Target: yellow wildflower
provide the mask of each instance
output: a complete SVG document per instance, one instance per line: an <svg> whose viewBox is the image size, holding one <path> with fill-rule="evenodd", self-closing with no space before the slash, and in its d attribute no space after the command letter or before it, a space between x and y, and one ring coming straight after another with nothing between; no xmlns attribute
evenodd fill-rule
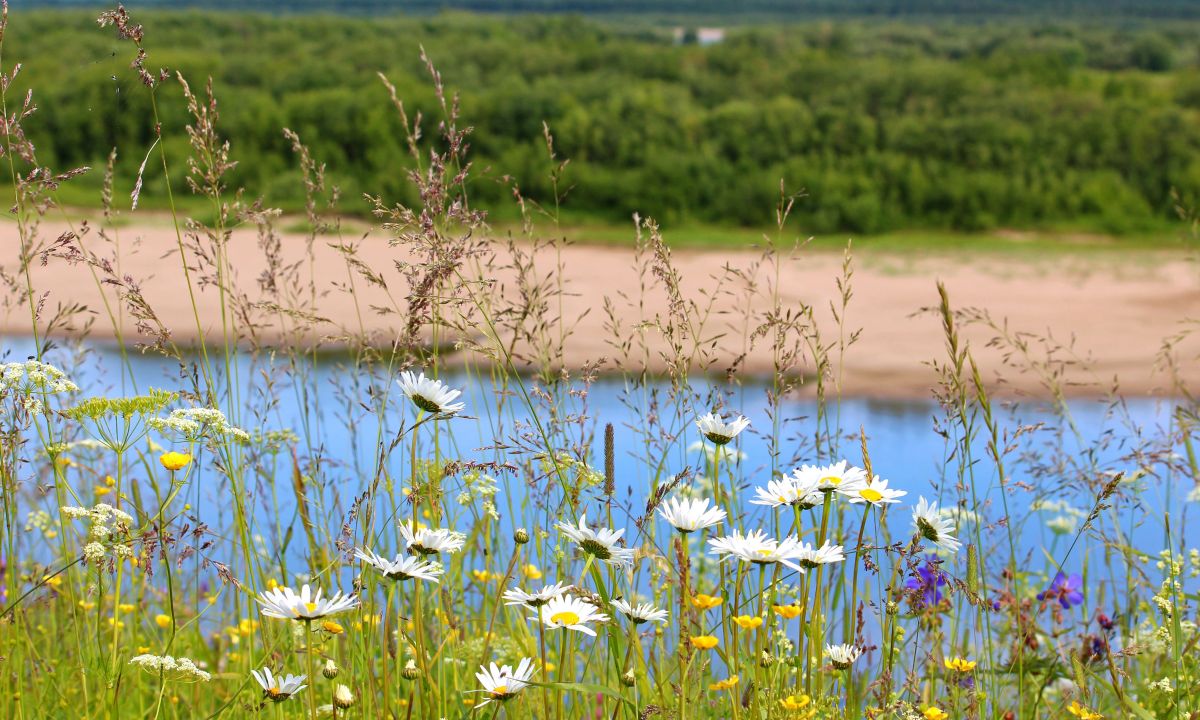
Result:
<svg viewBox="0 0 1200 720"><path fill-rule="evenodd" d="M977 664L975 661L970 661L960 657L944 658L944 664L947 669L955 672L966 673L973 671Z"/></svg>
<svg viewBox="0 0 1200 720"><path fill-rule="evenodd" d="M791 711L799 711L811 703L811 697L802 693L800 696L790 695L784 698L780 702L781 706L786 710Z"/></svg>
<svg viewBox="0 0 1200 720"><path fill-rule="evenodd" d="M722 604L723 598L715 596L706 595L701 593L696 595L692 599L692 604L700 610L709 610Z"/></svg>
<svg viewBox="0 0 1200 720"><path fill-rule="evenodd" d="M192 459L190 455L185 453L181 453L173 452L167 452L160 456L160 463L167 469L173 472L181 469L185 467L190 463Z"/></svg>
<svg viewBox="0 0 1200 720"><path fill-rule="evenodd" d="M935 706L932 706L925 709L922 714L925 720L946 720L949 716L946 712Z"/></svg>
<svg viewBox="0 0 1200 720"><path fill-rule="evenodd" d="M730 690L738 684L740 678L736 675L732 675L727 679L716 682L709 685L709 689L713 691L719 691Z"/></svg>
<svg viewBox="0 0 1200 720"><path fill-rule="evenodd" d="M523 569L524 574L527 579L534 580L538 580L543 577L543 573L534 564L526 564Z"/></svg>
<svg viewBox="0 0 1200 720"><path fill-rule="evenodd" d="M709 650L714 648L718 643L716 636L705 635L700 636L694 636L690 638L691 645L695 648L701 650Z"/></svg>
<svg viewBox="0 0 1200 720"><path fill-rule="evenodd" d="M1086 707L1081 705L1078 701L1072 701L1067 708L1068 712L1073 716L1085 720L1103 720L1103 716L1099 713L1093 711Z"/></svg>
<svg viewBox="0 0 1200 720"><path fill-rule="evenodd" d="M788 605L774 605L772 606L775 613L788 620L794 619L800 615L801 609L798 605L794 604Z"/></svg>

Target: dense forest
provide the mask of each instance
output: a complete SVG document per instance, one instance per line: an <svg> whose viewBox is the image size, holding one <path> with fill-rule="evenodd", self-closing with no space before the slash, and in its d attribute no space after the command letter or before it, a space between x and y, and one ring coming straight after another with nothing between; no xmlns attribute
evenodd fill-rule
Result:
<svg viewBox="0 0 1200 720"><path fill-rule="evenodd" d="M943 17L966 18L995 17L1094 18L1200 18L1200 5L1192 0L137 0L134 7L193 8L279 12L387 13L433 13L446 10L462 10L485 13L559 13L686 18L722 18L731 23L746 18L806 19L836 17L873 17L914 18ZM29 0L28 6L93 8L103 5L95 0Z"/></svg>
<svg viewBox="0 0 1200 720"><path fill-rule="evenodd" d="M1182 22L1129 26L1021 21L980 23L817 22L730 28L722 41L704 47L658 29L572 17L439 15L422 19L186 12L142 12L149 67L181 70L196 89L211 75L221 111L220 127L238 163L232 180L273 203L295 208L303 197L298 168L282 128L294 129L328 167L351 211L366 209L363 192L411 201L404 171L410 164L401 125L376 72L388 75L410 110L424 113L427 136L436 134L437 103L419 52L422 45L460 100L471 135L475 202L509 209L512 181L535 200L551 201L554 194L542 123L548 124L559 158L571 159L559 188L568 191L563 208L578 215L623 221L636 211L670 221L769 224L782 178L788 189L806 192L797 212L807 230L873 232L902 228L1080 227L1119 232L1160 227L1174 216L1173 190L1188 204L1200 196L1200 26ZM25 123L43 161L58 169L84 164L101 167L111 148L119 148L120 182L128 189L154 137L150 95L128 67L134 51L85 11L13 11L3 59L25 63L16 90L33 87L39 112ZM168 150L181 159L186 153L186 112L178 85L172 81L157 92ZM78 180L99 199L99 171ZM148 181L146 193L151 203L161 184Z"/></svg>

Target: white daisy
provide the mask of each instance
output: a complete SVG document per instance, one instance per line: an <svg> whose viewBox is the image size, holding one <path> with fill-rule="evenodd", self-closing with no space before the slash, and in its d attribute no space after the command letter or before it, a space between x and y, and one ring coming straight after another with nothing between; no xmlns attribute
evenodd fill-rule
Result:
<svg viewBox="0 0 1200 720"><path fill-rule="evenodd" d="M452 402L461 395L461 391L451 389L440 381L432 378L426 378L423 372L419 375L407 370L401 373L398 383L405 395L420 409L444 417L452 416L465 409L465 404L461 402Z"/></svg>
<svg viewBox="0 0 1200 720"><path fill-rule="evenodd" d="M768 482L766 488L759 487L755 488L755 498L751 500L752 504L778 507L786 505L799 506L803 509L810 509L822 503L824 499L823 493L817 489L816 478L810 474L796 471L794 473Z"/></svg>
<svg viewBox="0 0 1200 720"><path fill-rule="evenodd" d="M696 424L702 435L716 445L724 445L729 443L750 424L749 419L739 415L737 418L727 423L717 413L709 413L697 419Z"/></svg>
<svg viewBox="0 0 1200 720"><path fill-rule="evenodd" d="M466 538L465 534L448 529L435 529L421 528L414 533L409 522L401 522L399 526L401 534L405 541L409 550L422 555L428 555L440 553L454 553L460 551L464 546Z"/></svg>
<svg viewBox="0 0 1200 720"><path fill-rule="evenodd" d="M612 601L613 606L636 624L640 624L652 621L665 623L668 619L668 611L656 608L652 603L645 603L635 606L622 599Z"/></svg>
<svg viewBox="0 0 1200 720"><path fill-rule="evenodd" d="M437 583L444 570L440 563L426 560L417 556L397 554L394 560L389 560L369 550L361 550L356 548L354 553L355 557L372 566L388 579L401 581L411 579L424 580Z"/></svg>
<svg viewBox="0 0 1200 720"><path fill-rule="evenodd" d="M715 525L724 521L727 515L725 511L718 508L710 508L710 500L706 498L702 499L683 499L674 496L658 509L658 514L681 533L688 533Z"/></svg>
<svg viewBox="0 0 1200 720"><path fill-rule="evenodd" d="M528 684L536 669L533 658L522 658L515 671L508 665L499 667L493 662L490 667L480 666L480 672L476 673L477 678L484 689L481 691L488 697L476 706L481 707L492 701L503 702L511 698L523 690Z"/></svg>
<svg viewBox="0 0 1200 720"><path fill-rule="evenodd" d="M298 594L290 588L284 587L262 592L256 598L262 609L264 615L281 619L309 621L352 609L358 606L358 600L352 595L343 595L339 592L328 598L322 599L322 591L319 587L314 594L306 583Z"/></svg>
<svg viewBox="0 0 1200 720"><path fill-rule="evenodd" d="M745 535L736 531L725 537L709 539L710 554L721 555L723 559L736 558L742 561L762 565L779 563L803 573L805 568L795 562L802 549L802 545L796 537L787 537L780 541L767 537L763 531L757 530Z"/></svg>
<svg viewBox="0 0 1200 720"><path fill-rule="evenodd" d="M838 669L847 669L861 656L862 652L859 648L853 645L843 644L838 645L826 645L824 653L830 660L834 667Z"/></svg>
<svg viewBox="0 0 1200 720"><path fill-rule="evenodd" d="M296 675L274 676L269 667L264 667L261 672L252 670L252 675L262 688L266 698L276 703L285 701L305 688L306 675Z"/></svg>
<svg viewBox="0 0 1200 720"><path fill-rule="evenodd" d="M955 528L952 522L939 512L936 503L929 503L924 497L920 497L919 501L913 510L912 517L915 534L938 547L951 552L957 552L962 545L953 535Z"/></svg>
<svg viewBox="0 0 1200 720"><path fill-rule="evenodd" d="M561 583L545 586L539 591L531 593L515 587L505 591L502 596L507 606L522 605L531 609L535 609L547 603L554 598L564 594L569 586Z"/></svg>
<svg viewBox="0 0 1200 720"><path fill-rule="evenodd" d="M793 473L796 477L804 476L809 483L815 481L816 489L823 492L835 492L852 497L858 494L859 490L866 485L867 481L866 473L863 469L849 465L847 461L843 461L825 466L803 466Z"/></svg>
<svg viewBox="0 0 1200 720"><path fill-rule="evenodd" d="M617 546L617 543L624 533L624 529L616 530L605 528L591 529L586 522L586 514L581 515L578 526L563 522L556 523L555 527L579 546L581 550L597 559L613 565L631 565L635 554L634 549Z"/></svg>
<svg viewBox="0 0 1200 720"><path fill-rule="evenodd" d="M840 545L832 545L827 541L818 549L807 543L802 543L796 557L800 565L808 570L820 565L845 561L844 548Z"/></svg>
<svg viewBox="0 0 1200 720"><path fill-rule="evenodd" d="M605 614L598 612L597 608L584 600L566 595L562 595L552 599L540 608L539 614L530 619L538 620L549 628L565 628L578 631L595 637L596 633L586 623L609 622L609 617Z"/></svg>
<svg viewBox="0 0 1200 720"><path fill-rule="evenodd" d="M874 506L881 506L886 504L899 502L899 498L907 495L907 491L889 489L887 480L875 476L872 481L860 487L857 491L849 496L849 503L867 503Z"/></svg>

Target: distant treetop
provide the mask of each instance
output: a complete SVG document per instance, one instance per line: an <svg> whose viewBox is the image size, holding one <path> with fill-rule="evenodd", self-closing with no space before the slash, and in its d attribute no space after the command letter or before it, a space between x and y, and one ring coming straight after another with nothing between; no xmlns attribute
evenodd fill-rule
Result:
<svg viewBox="0 0 1200 720"><path fill-rule="evenodd" d="M1190 0L283 0L131 0L132 9L157 8L191 8L275 12L313 12L359 14L382 14L397 13L430 14L445 10L461 10L485 13L528 13L645 16L669 18L723 18L731 22L764 19L795 19L868 17L895 18L941 17L946 18L983 18L998 17L1106 19L1200 19L1200 3ZM27 0L25 7L99 7L97 0Z"/></svg>

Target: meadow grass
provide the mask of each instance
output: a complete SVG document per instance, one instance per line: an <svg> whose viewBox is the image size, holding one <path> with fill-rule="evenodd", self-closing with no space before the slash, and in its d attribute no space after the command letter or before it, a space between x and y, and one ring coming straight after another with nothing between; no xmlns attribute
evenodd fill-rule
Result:
<svg viewBox="0 0 1200 720"><path fill-rule="evenodd" d="M74 174L44 170L20 129L38 115L5 91L15 66L3 56L4 148L21 242L18 272L5 275L7 308L30 314L36 357L5 363L0 374L0 488L3 500L0 667L11 689L0 696L3 717L716 718L1188 718L1197 712L1197 550L1188 546L1179 495L1159 519L1139 500L1154 487L1197 498L1196 401L1179 382L1168 425L1143 429L1130 419L1116 385L1104 385L1112 426L1096 437L1079 430L1063 382L1071 350L1011 329L979 310L958 310L942 287L936 313L944 327L932 428L945 442L944 464L925 487L896 487L870 458L870 429L844 426L840 382L843 360L853 349L854 257L846 251L832 323L781 300L778 269L808 249L788 230L795 199L782 194L758 264L715 280L712 293L687 296L659 225L639 217L629 231L643 296L597 299L610 335L608 361L571 369L556 362L571 335L559 251L569 230L559 208L530 204L512 187L520 224L498 233L465 194L470 134L432 64L426 61L443 113L433 120L411 117L392 91L417 169L409 176L423 202L412 208L373 197L376 223L392 235L399 259L393 268L365 266L337 222L336 193L298 135L287 133L306 182L308 246L284 249L272 210L223 184L237 151L220 134L216 93L151 65L152 42L120 8L101 17L130 41L134 66L153 102L163 83L185 83L190 155L177 157L156 142L138 178L105 176L102 217L57 239L40 236L38 220L63 214L62 191ZM166 187L179 249L171 267L182 294L219 293L221 317L189 320L220 329L195 351L181 348L120 266L125 200L113 188L165 180L176 165L189 167L187 188ZM44 303L27 270L41 262L86 264L107 302L98 310L125 352L120 375L83 389L70 379L87 363L86 333L58 339L82 309ZM990 327L1015 371L1039 377L1055 421L1035 427L1007 422L959 333L965 322ZM389 304L358 308L395 317L395 333L379 338L353 318L321 319L321 295L381 288ZM619 447L609 418L593 416L587 398L601 370L620 377L636 441ZM253 225L268 269L258 278L241 277L227 252L230 228ZM719 343L770 355L774 372L757 386L720 361ZM148 388L135 370L134 348L174 364L179 373L169 389ZM489 400L472 407L444 379L450 363ZM786 400L803 385L818 399L813 416L789 417ZM1047 510L1054 542L1031 548L1021 537L1038 519ZM741 316L715 315L715 292L744 297ZM336 243L345 264L317 267L314 244ZM768 412L743 419L746 392L766 393ZM1144 525L1161 529L1161 545L1137 547L1132 537ZM770 450L751 464L739 449L752 433ZM1184 361L1169 337L1160 356L1165 375ZM281 426L278 404L286 394L305 412ZM638 477L617 482L616 457L633 458ZM484 449L463 446L466 426L492 440ZM557 174L563 166L547 129L544 143ZM694 441L702 450L697 467L680 460ZM331 395L316 368L336 365Z"/></svg>

